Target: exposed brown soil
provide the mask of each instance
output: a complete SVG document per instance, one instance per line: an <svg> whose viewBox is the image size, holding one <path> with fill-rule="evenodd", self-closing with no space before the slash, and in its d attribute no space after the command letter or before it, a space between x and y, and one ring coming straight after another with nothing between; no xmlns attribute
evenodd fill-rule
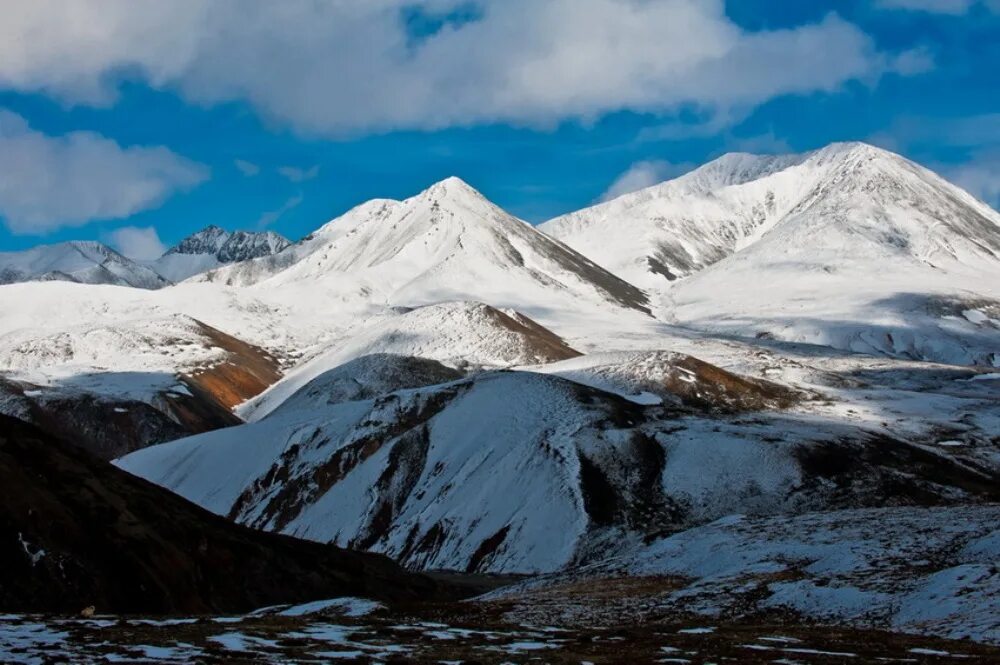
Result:
<svg viewBox="0 0 1000 665"><path fill-rule="evenodd" d="M673 365L692 373L696 381L685 381L675 374L670 374L663 383L666 390L680 398L684 403L692 406L727 412L735 412L787 408L802 400L805 396L798 391L764 380L740 376L691 356L678 356Z"/></svg>
<svg viewBox="0 0 1000 665"><path fill-rule="evenodd" d="M510 315L487 305L486 310L497 324L522 336L529 342L532 352L537 355L537 362L542 363L554 362L580 356L582 354L569 346L564 340L550 330L529 318L518 313Z"/></svg>

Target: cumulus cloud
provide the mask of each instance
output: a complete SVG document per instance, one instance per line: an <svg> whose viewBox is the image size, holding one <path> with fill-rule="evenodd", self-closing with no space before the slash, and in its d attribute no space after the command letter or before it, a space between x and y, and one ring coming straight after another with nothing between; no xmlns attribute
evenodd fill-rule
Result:
<svg viewBox="0 0 1000 665"><path fill-rule="evenodd" d="M10 231L17 234L44 234L65 226L79 226L96 219L119 219L158 205L174 192L196 186L208 177L207 169L162 147L123 147L114 141L95 133L78 131L59 136L50 136L34 130L18 115L0 108L0 214Z"/></svg>
<svg viewBox="0 0 1000 665"><path fill-rule="evenodd" d="M277 172L291 182L298 183L313 179L319 175L320 166L318 165L306 169L290 166L278 167Z"/></svg>
<svg viewBox="0 0 1000 665"><path fill-rule="evenodd" d="M605 192L598 198L602 202L655 185L695 168L693 164L675 164L661 160L646 160L634 163L614 180Z"/></svg>
<svg viewBox="0 0 1000 665"><path fill-rule="evenodd" d="M777 95L835 90L848 80L873 80L887 71L913 72L914 58L882 53L858 27L832 14L818 22L790 29L747 32L727 18L723 0L477 0L471 18L459 22L443 20L439 30L413 38L403 13L418 11L442 17L471 4L467 0L369 0L365 2L232 0L31 0L0 0L0 87L51 93L71 102L105 104L113 102L121 79L142 79L154 87L174 90L198 104L247 99L265 116L303 132L332 135L403 128L429 129L486 122L545 124L568 118L588 119L621 109L660 113L692 104L723 114L733 107L751 107Z"/></svg>
<svg viewBox="0 0 1000 665"><path fill-rule="evenodd" d="M159 237L156 229L152 227L143 227L127 226L115 230L108 234L107 241L120 253L127 257L139 260L150 260L157 259L165 253L166 247Z"/></svg>

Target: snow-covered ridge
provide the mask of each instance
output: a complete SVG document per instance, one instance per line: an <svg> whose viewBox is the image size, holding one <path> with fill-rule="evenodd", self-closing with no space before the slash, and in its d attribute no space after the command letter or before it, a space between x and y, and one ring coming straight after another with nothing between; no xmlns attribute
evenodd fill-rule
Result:
<svg viewBox="0 0 1000 665"><path fill-rule="evenodd" d="M168 281L151 269L123 256L105 245L94 241L73 241L49 245L41 245L24 251L0 253L0 285L20 282L57 280L90 284L103 284L153 289L167 285Z"/></svg>
<svg viewBox="0 0 1000 665"><path fill-rule="evenodd" d="M818 226L836 225L842 233L855 233L850 248L870 253L872 246L888 247L925 261L962 260L970 254L994 262L1000 255L1000 214L926 169L891 152L862 143L838 143L806 154L778 156L758 156L739 153L727 154L683 176L550 221L538 227L643 288L664 288L672 281L694 273L754 244L774 228L795 226L794 237L783 238L784 248L802 255L829 242L812 234ZM909 211L922 213L910 222Z"/></svg>
<svg viewBox="0 0 1000 665"><path fill-rule="evenodd" d="M257 420L273 410L318 376L356 359L373 354L393 354L439 361L449 366L463 369L498 368L551 362L574 357L580 354L552 332L514 311L504 312L482 303L470 302L448 302L421 307L385 317L367 326L361 326L342 342L332 345L330 349L296 368L281 381L240 408L239 413L247 420Z"/></svg>
<svg viewBox="0 0 1000 665"><path fill-rule="evenodd" d="M550 571L593 560L645 539L704 523L735 511L768 515L894 503L979 501L996 496L997 465L989 460L991 444L970 431L969 441L937 449L866 425L854 408L870 403L871 418L885 419L901 407L915 413L979 408L987 432L997 421L995 407L976 407L972 399L899 398L900 403L868 392L840 405L826 400L784 408L766 386L677 356L633 354L600 358L588 368L584 358L552 373L569 373L573 380L527 371L487 372L457 379L441 367L423 367L406 380L407 388L365 399L367 387L395 387L380 372L384 356L360 360L320 375L259 421L141 450L118 461L124 469L169 488L208 509L254 527L386 553L414 567L507 572ZM679 405L630 400L591 386L601 382L644 389L658 385L663 396L680 395ZM677 387L676 372L694 381L693 388ZM710 399L736 414L727 416L705 405ZM985 394L989 387L970 384L975 395ZM685 374L687 367L701 368L692 378ZM445 380L441 385L421 386L429 380ZM362 379L351 387L350 372ZM940 430L933 421L918 426Z"/></svg>
<svg viewBox="0 0 1000 665"><path fill-rule="evenodd" d="M216 226L211 226L186 238L158 259L151 261L139 261L128 258L100 242L92 241L72 241L48 245L40 245L24 251L0 253L0 284L34 281L60 280L90 284L105 284L150 289L157 289L225 264L243 261L276 253L289 246L290 242L275 232L228 232Z"/></svg>
<svg viewBox="0 0 1000 665"><path fill-rule="evenodd" d="M234 231L230 232L213 225L187 237L170 249L161 257L150 264L157 272L172 281L177 282L224 265L246 261L275 254L289 247L291 243L281 235L270 231L262 232Z"/></svg>
<svg viewBox="0 0 1000 665"><path fill-rule="evenodd" d="M256 289L270 289L292 285L318 284L339 294L346 301L368 300L388 305L411 306L454 300L477 300L497 307L514 308L545 323L537 312L630 309L637 313L647 312L647 298L641 290L614 276L582 256L497 207L459 178L449 178L404 201L378 200L362 204L329 223L298 244L273 256L213 271L200 279L232 285L254 284Z"/></svg>

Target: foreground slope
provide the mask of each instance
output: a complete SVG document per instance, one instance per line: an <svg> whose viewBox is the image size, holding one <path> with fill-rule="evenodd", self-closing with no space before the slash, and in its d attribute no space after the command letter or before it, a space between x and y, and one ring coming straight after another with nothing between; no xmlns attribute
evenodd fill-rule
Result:
<svg viewBox="0 0 1000 665"><path fill-rule="evenodd" d="M372 400L330 404L292 399L258 422L148 448L117 461L122 468L169 488L215 512L255 527L389 554L412 567L497 572L550 571L594 559L639 540L702 523L736 511L763 514L874 505L979 501L997 494L998 469L965 463L959 458L837 420L808 413L752 413L784 391L679 359L675 372L695 374L696 389L678 394L699 397L691 407L637 402L559 377L527 372L489 372L442 385L395 392ZM661 390L672 389L660 358ZM706 408L704 400L718 400L721 409ZM606 364L597 377L607 381ZM739 405L734 416L721 415Z"/></svg>
<svg viewBox="0 0 1000 665"><path fill-rule="evenodd" d="M204 511L177 496L116 469L17 420L0 415L0 483L5 489L5 499L0 509L0 559L4 572L4 584L0 586L0 609L7 611L77 611L89 605L113 612L198 612L247 610L268 605L355 594L389 600L433 596L437 591L433 582L404 572L388 559L248 530Z"/></svg>
<svg viewBox="0 0 1000 665"><path fill-rule="evenodd" d="M1000 333L1000 214L927 170L895 154L863 144L833 144L805 155L778 157L728 155L685 176L543 225L543 229L640 285L660 292L656 310L667 320L700 329L822 344L856 351L961 364L1000 365L996 342Z"/></svg>

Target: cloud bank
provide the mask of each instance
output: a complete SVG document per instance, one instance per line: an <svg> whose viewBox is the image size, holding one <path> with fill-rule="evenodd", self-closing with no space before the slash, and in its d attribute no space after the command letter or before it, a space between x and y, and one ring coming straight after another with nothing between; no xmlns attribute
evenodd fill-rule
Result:
<svg viewBox="0 0 1000 665"><path fill-rule="evenodd" d="M45 92L72 103L112 104L121 80L141 80L156 88L173 90L196 104L246 100L269 119L308 134L336 135L396 129L429 129L494 122L546 125L568 118L587 120L614 111L666 112L691 104L719 113L753 106L779 95L834 90L849 80L871 81L889 71L912 73L915 63L926 67L923 57L880 52L866 33L833 14L816 23L785 30L746 32L726 17L723 0L379 0L353 1L266 0L0 0L0 87ZM434 28L415 35L406 13L428 15ZM460 9L464 15L473 15L462 21L450 20Z"/></svg>
<svg viewBox="0 0 1000 665"><path fill-rule="evenodd" d="M18 115L0 108L0 216L14 234L45 234L62 227L83 225L95 219L120 219L158 205L174 192L194 187L208 177L207 169L162 147L124 147L98 134L80 131L58 136L49 136L34 130Z"/></svg>

